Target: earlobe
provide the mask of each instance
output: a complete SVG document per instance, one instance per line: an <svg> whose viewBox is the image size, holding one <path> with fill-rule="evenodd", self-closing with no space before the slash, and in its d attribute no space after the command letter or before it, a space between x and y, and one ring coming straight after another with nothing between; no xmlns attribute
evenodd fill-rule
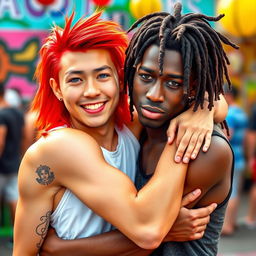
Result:
<svg viewBox="0 0 256 256"><path fill-rule="evenodd" d="M59 85L54 78L50 78L49 82L53 92L57 98L61 101L63 97L62 96L61 89L60 91Z"/></svg>

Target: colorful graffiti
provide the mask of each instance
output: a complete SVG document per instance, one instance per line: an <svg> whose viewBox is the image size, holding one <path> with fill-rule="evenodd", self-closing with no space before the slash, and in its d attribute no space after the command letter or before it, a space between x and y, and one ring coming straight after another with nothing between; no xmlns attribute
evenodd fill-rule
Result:
<svg viewBox="0 0 256 256"><path fill-rule="evenodd" d="M0 36L0 81L3 81L7 88L18 88L21 92L23 97L29 98L33 95L36 88L33 78L36 63L40 46L42 40L45 36L47 32L25 31L1 31Z"/></svg>
<svg viewBox="0 0 256 256"><path fill-rule="evenodd" d="M58 25L63 26L65 20L65 16L70 14L75 10L75 20L83 16L87 16L92 13L96 7L91 0L55 0L54 3L47 7L40 5L37 0L0 0L0 81L4 82L6 87L11 88L19 88L24 99L31 99L37 87L33 78L35 67L37 61L38 51L42 43L44 37L48 34L50 26L54 23ZM103 18L113 20L117 22L126 29L135 21L130 12L129 5L130 0L112 0L105 10ZM214 12L213 4L215 0L208 0L207 4L202 0L182 0L185 12L190 10L202 12L212 15ZM171 11L172 6L178 0L162 0L164 10Z"/></svg>

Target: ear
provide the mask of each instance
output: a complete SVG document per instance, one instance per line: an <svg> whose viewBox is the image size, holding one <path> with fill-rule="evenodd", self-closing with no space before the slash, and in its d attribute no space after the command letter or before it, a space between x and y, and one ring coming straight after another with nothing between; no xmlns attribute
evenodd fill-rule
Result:
<svg viewBox="0 0 256 256"><path fill-rule="evenodd" d="M192 80L191 78L190 83L190 95L188 96L195 97L196 93L197 80L195 79Z"/></svg>
<svg viewBox="0 0 256 256"><path fill-rule="evenodd" d="M62 95L59 85L55 79L54 78L50 78L49 82L53 92L58 99L58 100L62 100L63 96L62 98Z"/></svg>

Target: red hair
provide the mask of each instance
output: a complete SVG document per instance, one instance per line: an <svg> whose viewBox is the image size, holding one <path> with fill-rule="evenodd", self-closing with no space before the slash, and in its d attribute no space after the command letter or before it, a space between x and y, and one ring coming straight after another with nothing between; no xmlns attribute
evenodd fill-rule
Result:
<svg viewBox="0 0 256 256"><path fill-rule="evenodd" d="M40 59L35 74L39 87L37 92L32 102L31 111L38 113L38 117L35 125L38 130L48 130L64 124L70 125L70 116L64 104L57 99L52 90L49 82L52 77L59 83L60 60L62 55L65 51L84 51L90 49L105 49L109 51L112 60L116 68L118 75L120 90L120 99L115 114L115 119L116 123L120 128L125 123L129 122L130 118L128 103L128 97L123 87L124 75L123 68L125 56L125 52L128 42L125 32L121 29L119 25L111 21L105 21L100 18L102 12L98 12L87 18L78 20L73 26L71 25L74 17L74 12L70 17L66 18L66 23L64 29L54 26L50 34L46 39L40 51Z"/></svg>

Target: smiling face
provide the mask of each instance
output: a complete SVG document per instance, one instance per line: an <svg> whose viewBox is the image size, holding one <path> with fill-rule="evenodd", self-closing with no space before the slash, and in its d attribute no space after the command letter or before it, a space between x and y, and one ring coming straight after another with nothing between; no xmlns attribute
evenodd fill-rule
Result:
<svg viewBox="0 0 256 256"><path fill-rule="evenodd" d="M67 51L62 55L60 63L59 86L53 78L50 82L57 98L62 98L66 108L70 114L72 125L76 128L83 130L94 127L102 127L111 123L113 123L113 115L119 100L119 88L116 69L107 50L99 49L94 49L84 52L75 52Z"/></svg>
<svg viewBox="0 0 256 256"><path fill-rule="evenodd" d="M145 52L141 62L137 67L134 79L133 98L134 104L139 116L140 121L145 127L156 128L163 126L168 121L174 117L184 109L185 105L185 101L183 97L183 68L181 55L178 51L172 50L165 50L163 69L163 75L159 76L159 66L158 62L159 50L159 46L155 45L151 45Z"/></svg>

